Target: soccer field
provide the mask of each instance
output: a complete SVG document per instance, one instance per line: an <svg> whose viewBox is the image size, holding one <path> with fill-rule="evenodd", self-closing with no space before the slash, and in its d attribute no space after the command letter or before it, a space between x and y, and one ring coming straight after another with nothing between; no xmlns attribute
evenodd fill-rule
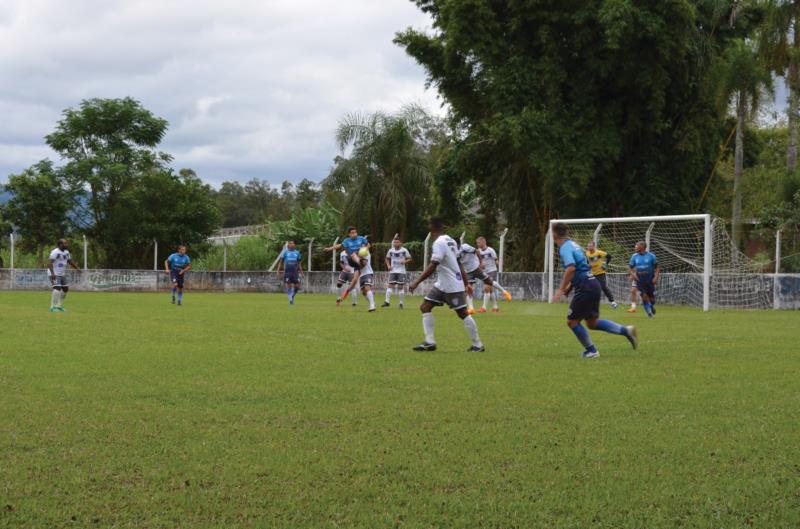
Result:
<svg viewBox="0 0 800 529"><path fill-rule="evenodd" d="M633 352L622 337L593 333L602 357L582 361L581 348L565 324L565 307L519 302L502 305L503 313L476 316L487 353L466 353L469 342L460 320L446 309L436 309L439 352L410 352L423 337L415 298L404 312L394 307L369 314L364 306L335 308L331 296L300 295L292 308L280 295L187 293L183 308L168 304L168 294L70 293L65 314L50 314L48 293L1 292L0 303L0 527L99 527L152 528L248 527L675 528L800 528L800 336L797 312L702 312L696 309L660 307L657 319L605 309L604 316L639 326L640 350Z"/></svg>

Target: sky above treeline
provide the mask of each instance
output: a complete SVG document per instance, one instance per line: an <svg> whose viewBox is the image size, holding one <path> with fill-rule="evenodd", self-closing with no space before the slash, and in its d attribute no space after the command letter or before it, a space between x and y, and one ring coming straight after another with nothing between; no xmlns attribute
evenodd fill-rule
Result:
<svg viewBox="0 0 800 529"><path fill-rule="evenodd" d="M0 182L43 158L58 159L43 142L65 108L77 106L82 99L132 97L171 124L161 148L175 157L174 168L191 167L206 181L216 186L226 180L264 179L274 184L306 178L318 181L327 175L337 151L333 136L339 118L351 111L395 110L406 103L420 103L435 113L444 113L434 90L425 88L425 71L391 42L395 32L410 26L428 28L431 21L408 0L71 0L3 0L0 9Z"/></svg>

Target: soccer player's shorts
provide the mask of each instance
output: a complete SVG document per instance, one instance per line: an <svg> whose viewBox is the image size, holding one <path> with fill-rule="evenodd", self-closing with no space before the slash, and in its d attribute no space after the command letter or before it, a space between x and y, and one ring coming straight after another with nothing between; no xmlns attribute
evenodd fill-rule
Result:
<svg viewBox="0 0 800 529"><path fill-rule="evenodd" d="M585 280L579 285L574 287L574 291L567 316L567 320L591 320L599 317L599 313L601 296L601 288L599 283L593 277Z"/></svg>
<svg viewBox="0 0 800 529"><path fill-rule="evenodd" d="M359 284L362 289L368 286L372 287L373 283L373 274L366 274L368 275L364 275L360 276L359 280Z"/></svg>
<svg viewBox="0 0 800 529"><path fill-rule="evenodd" d="M179 288L184 288L184 282L185 276L179 273L179 270L170 270L170 276L172 284Z"/></svg>
<svg viewBox="0 0 800 529"><path fill-rule="evenodd" d="M486 274L491 281L495 282L497 281L498 274L498 271L496 270L488 272Z"/></svg>
<svg viewBox="0 0 800 529"><path fill-rule="evenodd" d="M360 271L361 269L361 265L360 260L358 261L353 260L351 256L348 256L348 264L352 267L354 271Z"/></svg>
<svg viewBox="0 0 800 529"><path fill-rule="evenodd" d="M337 281L338 285L340 286L343 284L348 283L348 284L352 281L353 277L354 274L352 272L348 272L342 271L339 275Z"/></svg>
<svg viewBox="0 0 800 529"><path fill-rule="evenodd" d="M60 276L56 275L55 279L51 280L52 288L56 290L60 290L63 288L68 288L68 281L66 276Z"/></svg>
<svg viewBox="0 0 800 529"><path fill-rule="evenodd" d="M654 297L655 293L655 287L652 276L639 276L637 283L637 289L642 295L646 295L650 297Z"/></svg>
<svg viewBox="0 0 800 529"><path fill-rule="evenodd" d="M284 274L284 282L287 284L300 284L299 273L297 270L286 270Z"/></svg>
<svg viewBox="0 0 800 529"><path fill-rule="evenodd" d="M635 281L632 281L631 287L635 289L638 289L638 282L634 280Z"/></svg>
<svg viewBox="0 0 800 529"><path fill-rule="evenodd" d="M476 269L467 273L467 278L470 283L475 283L479 281L484 282L489 278L484 271L477 267Z"/></svg>
<svg viewBox="0 0 800 529"><path fill-rule="evenodd" d="M407 275L404 273L390 273L388 284L394 284L401 285L407 283Z"/></svg>
<svg viewBox="0 0 800 529"><path fill-rule="evenodd" d="M458 292L446 293L435 287L433 287L426 295L424 300L436 306L442 306L446 303L452 310L460 310L467 307L466 298L466 293L462 291Z"/></svg>

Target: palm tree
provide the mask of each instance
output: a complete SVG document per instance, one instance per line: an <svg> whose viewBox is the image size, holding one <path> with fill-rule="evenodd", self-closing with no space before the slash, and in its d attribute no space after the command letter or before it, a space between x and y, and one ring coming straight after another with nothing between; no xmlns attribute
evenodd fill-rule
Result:
<svg viewBox="0 0 800 529"><path fill-rule="evenodd" d="M366 114L349 114L342 119L336 131L336 140L342 156L337 157L335 166L324 184L330 187L347 191L343 214L345 218L354 223L368 222L372 237L390 238L395 232L404 237L411 216L427 206L432 196L432 168L431 149L437 138L439 122L417 106L410 104L394 115L381 112ZM349 150L349 157L344 156Z"/></svg>
<svg viewBox="0 0 800 529"><path fill-rule="evenodd" d="M741 210L742 204L741 187L744 153L744 135L747 122L756 112L765 94L772 94L772 81L770 73L760 62L752 43L738 38L731 43L716 66L712 75L715 88L715 100L723 110L733 104L737 120L734 163L734 195L732 211L732 238L734 245L738 246L741 235Z"/></svg>

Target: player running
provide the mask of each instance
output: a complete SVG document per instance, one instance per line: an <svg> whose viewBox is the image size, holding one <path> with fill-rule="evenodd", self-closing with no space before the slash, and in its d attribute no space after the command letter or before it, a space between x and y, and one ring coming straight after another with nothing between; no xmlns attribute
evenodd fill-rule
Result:
<svg viewBox="0 0 800 529"><path fill-rule="evenodd" d="M348 227L348 236L340 243L324 249L327 251L331 251L340 249L344 249L348 257L348 264L353 270L353 277L350 284L341 297L336 300L339 305L344 297L345 299L349 293L354 290L359 281L361 274L360 258L358 254L359 250L363 247L369 248L370 245L366 237L358 235L356 227Z"/></svg>
<svg viewBox="0 0 800 529"><path fill-rule="evenodd" d="M648 251L645 241L638 241L635 246L635 252L632 256L629 263L629 270L632 279L642 297L642 304L649 318L653 318L656 312L655 305L655 289L657 284L660 279L661 270L654 253Z"/></svg>
<svg viewBox="0 0 800 529"><path fill-rule="evenodd" d="M165 271L169 274L172 285L172 304L176 304L176 290L177 292L177 305L181 307L184 285L185 273L192 268L191 260L187 254L185 245L180 245L177 252L170 255L165 261Z"/></svg>
<svg viewBox="0 0 800 529"><path fill-rule="evenodd" d="M281 268L282 264L284 269L283 280L286 286L289 304L293 306L295 297L301 286L301 278L304 276L301 261L301 252L296 248L296 244L294 240L289 240L279 259L277 273L280 278Z"/></svg>
<svg viewBox="0 0 800 529"><path fill-rule="evenodd" d="M587 248L585 254L591 266L592 274L598 281L604 294L611 304L612 309L616 309L618 305L614 298L610 289L607 284L607 269L611 259L611 255L596 247L595 241L588 241Z"/></svg>
<svg viewBox="0 0 800 529"><path fill-rule="evenodd" d="M382 307L389 307L393 289L399 296L399 308L403 310L404 306L405 288L407 281L407 265L412 262L412 257L410 253L402 244L401 239L394 239L392 243L392 248L389 249L385 258L386 268L390 270L389 279L386 291L385 300Z"/></svg>
<svg viewBox="0 0 800 529"><path fill-rule="evenodd" d="M425 338L424 342L414 347L414 351L435 351L437 347L434 332L434 322L433 307L447 305L462 319L472 342L469 352L482 352L486 350L480 339L476 322L467 311L466 296L472 293L472 288L469 284L463 267L458 258L458 243L444 233L444 222L438 218L432 218L427 228L435 239L432 249L431 262L421 275L410 284L409 289L411 293L425 280L435 272L437 273L437 280L433 287L426 295L420 307Z"/></svg>
<svg viewBox="0 0 800 529"><path fill-rule="evenodd" d="M497 267L499 259L494 249L488 246L486 239L482 236L477 238L476 242L478 249L478 256L480 260L480 269L493 281L497 281L498 271ZM493 289L491 284L484 284L483 291L483 303L479 312L483 313L487 312L490 299L493 305L492 312L499 312L499 309L497 296Z"/></svg>
<svg viewBox="0 0 800 529"><path fill-rule="evenodd" d="M369 304L369 312L375 312L376 308L374 298L374 292L372 291L374 274L371 264L371 254L367 253L367 256L360 256L360 267L359 286L362 292Z"/></svg>
<svg viewBox="0 0 800 529"><path fill-rule="evenodd" d="M623 336L627 338L635 350L639 346L635 327L631 326L626 327L611 321L599 319L599 310L601 295L601 288L599 283L592 275L584 250L570 239L567 225L558 223L553 225L553 235L556 243L559 247L560 262L565 271L559 288L552 301L557 302L562 297L574 290L567 317L568 325L585 349L582 354L583 358L594 358L600 355L587 330L580 324L585 319L589 328Z"/></svg>
<svg viewBox="0 0 800 529"><path fill-rule="evenodd" d="M478 256L478 250L467 243L462 243L459 248L459 259L466 273L468 281L474 289L477 282L482 281L485 285L500 291L507 301L511 301L512 297L510 293L502 287L499 283L488 276L480 267L480 260ZM473 299L471 294L467 296L468 314L475 314Z"/></svg>
<svg viewBox="0 0 800 529"><path fill-rule="evenodd" d="M50 253L48 265L49 276L52 284L52 296L50 312L65 312L64 303L65 298L69 290L68 281L66 275L67 265L71 266L74 270L80 272L80 269L72 258L68 248L68 242L63 238L58 240L56 248Z"/></svg>
<svg viewBox="0 0 800 529"><path fill-rule="evenodd" d="M354 272L353 268L349 265L349 257L346 250L342 250L339 256L339 264L341 271L337 279L337 291L338 293L336 305L340 306L343 295L350 287L353 278ZM357 305L357 292L353 289L350 293L353 307Z"/></svg>

